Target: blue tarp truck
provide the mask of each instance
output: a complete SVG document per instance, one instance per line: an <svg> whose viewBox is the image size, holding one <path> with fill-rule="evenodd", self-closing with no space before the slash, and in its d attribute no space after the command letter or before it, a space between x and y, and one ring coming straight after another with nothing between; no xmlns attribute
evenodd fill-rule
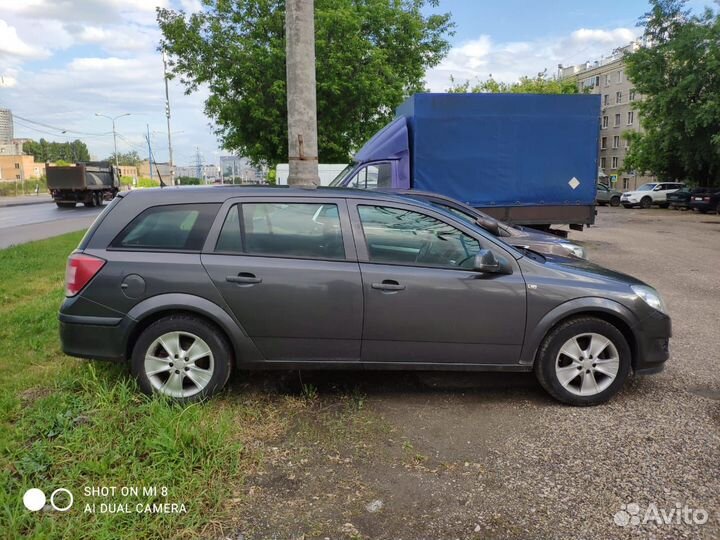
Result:
<svg viewBox="0 0 720 540"><path fill-rule="evenodd" d="M600 95L468 94L428 94L413 95L396 110L396 118L370 139L357 154L354 161L333 181L333 185L373 189L414 189L439 193L462 201L506 222L546 228L552 225L566 224L576 230L594 222L598 164Z"/></svg>

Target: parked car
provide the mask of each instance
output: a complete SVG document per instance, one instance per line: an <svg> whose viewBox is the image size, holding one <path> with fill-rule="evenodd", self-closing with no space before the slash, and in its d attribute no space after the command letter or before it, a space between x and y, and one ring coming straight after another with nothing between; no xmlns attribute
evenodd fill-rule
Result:
<svg viewBox="0 0 720 540"><path fill-rule="evenodd" d="M582 258L587 258L586 251L583 247L560 236L551 233L547 233L523 226L514 226L501 222L479 210L454 199L439 194L415 190L382 190L391 193L396 193L428 202L435 206L451 213L469 223L477 225L513 246L520 248L527 248L546 255L571 256Z"/></svg>
<svg viewBox="0 0 720 540"><path fill-rule="evenodd" d="M654 204L664 208L668 207L667 195L685 186L683 183L675 182L657 182L655 183L647 183L640 186L637 190L633 191L624 192L621 197L621 203L626 208L630 208L635 206L639 206L644 209L650 208Z"/></svg>
<svg viewBox="0 0 720 540"><path fill-rule="evenodd" d="M628 374L660 372L667 360L671 323L659 294L641 281L579 259L545 257L528 250L522 250L440 208L408 197L348 189L244 188L234 186L139 190L119 194L98 217L67 262L66 297L59 311L62 351L75 357L127 361L142 390L187 402L209 397L224 387L232 369L309 369L313 368L481 370L534 372L544 388L556 399L574 405L594 405L610 399L622 386Z"/></svg>
<svg viewBox="0 0 720 540"><path fill-rule="evenodd" d="M666 195L667 199L668 207L672 209L685 209L689 208L689 206L691 195L695 190L687 186L686 186Z"/></svg>
<svg viewBox="0 0 720 540"><path fill-rule="evenodd" d="M608 205L615 207L619 206L620 204L622 193L619 191L610 188L606 185L601 183L597 183L596 203L603 206Z"/></svg>
<svg viewBox="0 0 720 540"><path fill-rule="evenodd" d="M704 214L709 211L714 211L720 216L720 189L716 188L712 188L700 193L696 193L692 196L689 204L692 209Z"/></svg>

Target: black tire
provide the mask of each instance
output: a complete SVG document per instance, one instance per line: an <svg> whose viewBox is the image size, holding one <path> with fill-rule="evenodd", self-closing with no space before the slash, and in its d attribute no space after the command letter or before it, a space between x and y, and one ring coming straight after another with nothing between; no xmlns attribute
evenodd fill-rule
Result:
<svg viewBox="0 0 720 540"><path fill-rule="evenodd" d="M57 202L56 200L56 206L59 208L75 208L76 204L75 202Z"/></svg>
<svg viewBox="0 0 720 540"><path fill-rule="evenodd" d="M103 206L104 204L104 196L102 192L97 192L96 195L96 206Z"/></svg>
<svg viewBox="0 0 720 540"><path fill-rule="evenodd" d="M614 207L618 207L620 204L620 197L618 196L612 196L610 200L610 206Z"/></svg>
<svg viewBox="0 0 720 540"><path fill-rule="evenodd" d="M89 196L89 199L88 199L83 203L85 207L95 207L96 205L96 200L95 193L91 193Z"/></svg>
<svg viewBox="0 0 720 540"><path fill-rule="evenodd" d="M142 392L148 395L164 393L154 387L149 378L145 368L145 356L152 344L160 337L170 332L178 332L189 333L202 339L208 346L212 354L214 366L209 382L201 391L187 397L167 396L172 400L182 403L196 402L207 398L219 392L226 384L231 374L233 363L232 347L225 336L218 327L202 318L190 315L183 314L167 316L153 323L144 330L135 343L130 361L131 372L136 378ZM180 374L185 382L185 375L179 369L174 372ZM174 368L178 366L169 365Z"/></svg>
<svg viewBox="0 0 720 540"><path fill-rule="evenodd" d="M640 207L643 209L649 209L652 205L652 201L651 197L646 196L641 199L640 203Z"/></svg>
<svg viewBox="0 0 720 540"><path fill-rule="evenodd" d="M559 401L574 406L589 406L601 404L607 401L620 390L631 369L631 351L622 333L613 325L601 319L589 316L585 316L567 320L556 327L546 336L538 351L534 367L536 377L545 390L554 398ZM555 364L561 348L569 340L574 337L586 333L592 333L599 334L612 342L618 352L619 362L618 371L615 378L609 386L599 393L584 396L573 393L565 388L559 381L555 369Z"/></svg>
<svg viewBox="0 0 720 540"><path fill-rule="evenodd" d="M669 204L667 203L660 203L658 206L663 209L667 209L669 206Z"/></svg>
<svg viewBox="0 0 720 540"><path fill-rule="evenodd" d="M719 202L716 208L716 214L719 215L720 215L720 204Z"/></svg>

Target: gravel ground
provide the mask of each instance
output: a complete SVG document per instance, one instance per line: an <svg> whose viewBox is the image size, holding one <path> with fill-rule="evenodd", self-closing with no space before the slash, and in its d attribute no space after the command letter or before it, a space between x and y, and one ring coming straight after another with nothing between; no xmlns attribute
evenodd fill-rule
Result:
<svg viewBox="0 0 720 540"><path fill-rule="evenodd" d="M308 409L296 417L282 436L261 443L267 461L246 482L233 537L244 538L524 538L720 538L720 317L720 216L663 210L631 210L600 207L597 226L571 237L587 246L591 261L637 276L660 290L674 319L671 358L663 374L631 378L620 395L604 406L577 409L552 402L529 374L303 372L303 383L313 390ZM276 375L252 375L248 391L268 392L267 385ZM649 512L662 518L664 513L671 524L635 523ZM705 524L684 523L682 511L687 506Z"/></svg>

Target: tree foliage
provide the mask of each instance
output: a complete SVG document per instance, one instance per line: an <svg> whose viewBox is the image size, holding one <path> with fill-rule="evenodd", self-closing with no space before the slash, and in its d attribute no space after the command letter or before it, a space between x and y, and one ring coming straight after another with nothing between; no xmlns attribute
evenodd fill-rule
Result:
<svg viewBox="0 0 720 540"><path fill-rule="evenodd" d="M448 14L424 15L422 9L429 4L436 7L438 0L315 0L317 102L319 157L321 162L347 162L351 153L392 118L394 108L410 94L424 90L424 76L427 68L437 65L450 48L446 37L452 33L453 25ZM226 149L247 157L255 164L262 162L272 165L287 160L287 126L284 0L204 0L204 11L190 15L169 9L158 9L157 16L163 36L161 47L169 54L171 73L184 83L189 93L204 85L210 90L204 108L216 127L216 132Z"/></svg>
<svg viewBox="0 0 720 540"><path fill-rule="evenodd" d="M137 166L141 163L142 159L139 155L137 151L133 150L125 153L121 152L117 152L118 163L119 165L128 166ZM111 153L105 160L114 164L115 162L115 153Z"/></svg>
<svg viewBox="0 0 720 540"><path fill-rule="evenodd" d="M462 83L457 83L451 77L451 86L447 91L451 93L506 93L529 94L577 94L579 91L576 83L571 79L566 79L560 80L548 77L546 71L534 77L523 76L518 81L510 83L500 82L490 78L484 81L479 81L472 85L469 80Z"/></svg>
<svg viewBox="0 0 720 540"><path fill-rule="evenodd" d="M79 140L75 140L71 142L52 142L42 138L38 141L31 140L23 142L23 152L30 155L33 155L36 162L55 162L60 160L72 163L76 162L89 161L90 157L88 149L85 143Z"/></svg>
<svg viewBox="0 0 720 540"><path fill-rule="evenodd" d="M720 15L708 9L695 16L686 9L684 0L652 0L650 11L641 19L646 45L625 57L626 72L643 98L638 107L644 132L632 134L630 148L624 164L625 169L651 173L661 177L687 180L704 186L720 184Z"/></svg>

